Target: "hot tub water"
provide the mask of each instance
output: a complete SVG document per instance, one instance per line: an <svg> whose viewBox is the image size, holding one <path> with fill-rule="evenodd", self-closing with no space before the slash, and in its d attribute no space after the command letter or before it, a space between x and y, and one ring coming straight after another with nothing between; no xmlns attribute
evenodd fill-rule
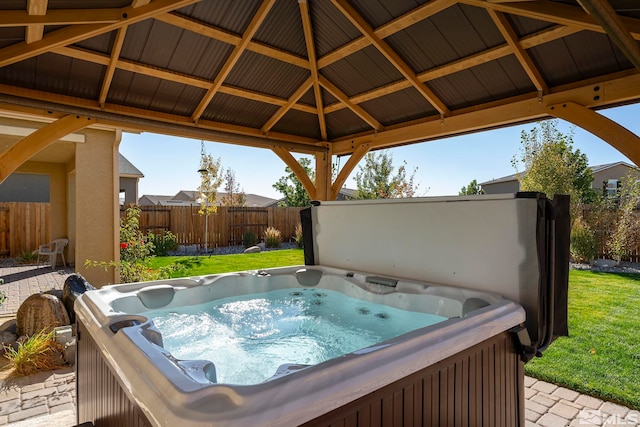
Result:
<svg viewBox="0 0 640 427"><path fill-rule="evenodd" d="M184 360L209 360L215 364L217 382L240 385L258 384L272 378L280 366L287 364L314 365L365 348L408 332L446 320L446 317L425 313L407 311L350 297L333 290L315 288L311 289L285 289L221 299L202 304L177 308L156 310L145 313L162 334L164 348L176 358Z"/></svg>

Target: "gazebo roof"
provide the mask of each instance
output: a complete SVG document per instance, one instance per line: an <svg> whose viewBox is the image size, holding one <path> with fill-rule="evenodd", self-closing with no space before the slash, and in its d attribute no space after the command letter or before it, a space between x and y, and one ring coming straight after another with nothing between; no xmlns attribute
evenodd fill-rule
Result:
<svg viewBox="0 0 640 427"><path fill-rule="evenodd" d="M282 147L289 151L343 155L352 153L361 144L384 148L548 117L549 109L571 102L592 110L636 101L640 95L639 63L640 5L629 0L582 0L583 9L576 1L442 0L201 0L7 0L0 2L0 110L56 118L71 113L91 116L99 123L135 131L147 131L268 148Z"/></svg>

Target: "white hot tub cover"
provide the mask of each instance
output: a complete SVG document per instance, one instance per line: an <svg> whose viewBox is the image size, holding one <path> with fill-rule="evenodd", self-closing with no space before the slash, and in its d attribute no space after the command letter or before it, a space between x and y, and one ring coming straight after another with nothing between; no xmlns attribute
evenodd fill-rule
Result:
<svg viewBox="0 0 640 427"><path fill-rule="evenodd" d="M518 193L505 195L374 200L356 200L337 202L314 202L314 206L300 212L304 238L305 264L366 271L376 274L424 281L496 293L522 305L527 313L526 329L529 337L522 330L519 336L525 361L546 348L556 336L567 335L567 300L569 245L569 196L556 196L552 201L539 193Z"/></svg>

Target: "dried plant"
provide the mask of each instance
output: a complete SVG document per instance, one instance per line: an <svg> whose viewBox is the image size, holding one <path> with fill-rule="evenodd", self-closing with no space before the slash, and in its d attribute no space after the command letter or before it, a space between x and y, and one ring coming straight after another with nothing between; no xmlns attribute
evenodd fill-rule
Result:
<svg viewBox="0 0 640 427"><path fill-rule="evenodd" d="M271 248L275 248L279 247L282 241L281 232L273 227L269 227L265 230L264 235L266 247Z"/></svg>
<svg viewBox="0 0 640 427"><path fill-rule="evenodd" d="M9 368L14 370L15 375L20 376L25 376L36 372L57 369L65 364L63 354L63 345L59 342L55 340L55 331L46 332L43 330L30 337L25 342L19 342L17 350L10 346L5 346L5 356L9 361Z"/></svg>

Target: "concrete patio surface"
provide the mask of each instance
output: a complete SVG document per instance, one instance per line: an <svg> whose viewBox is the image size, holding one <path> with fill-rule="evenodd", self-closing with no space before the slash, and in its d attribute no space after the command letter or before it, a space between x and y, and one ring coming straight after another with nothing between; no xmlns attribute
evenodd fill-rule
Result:
<svg viewBox="0 0 640 427"><path fill-rule="evenodd" d="M75 404L75 373L72 367L61 370L41 373L27 377L7 380L0 383L0 425L7 425L23 427L31 426L64 427L76 425ZM629 408L579 393L575 391L529 377L525 377L525 411L526 427L601 426L640 426L640 412ZM9 318L14 315L21 302L33 293L61 288L67 276L72 273L71 269L53 270L49 267L21 266L17 267L0 267L0 276L6 281L0 288L7 295L8 299L4 306L0 307L0 316Z"/></svg>

